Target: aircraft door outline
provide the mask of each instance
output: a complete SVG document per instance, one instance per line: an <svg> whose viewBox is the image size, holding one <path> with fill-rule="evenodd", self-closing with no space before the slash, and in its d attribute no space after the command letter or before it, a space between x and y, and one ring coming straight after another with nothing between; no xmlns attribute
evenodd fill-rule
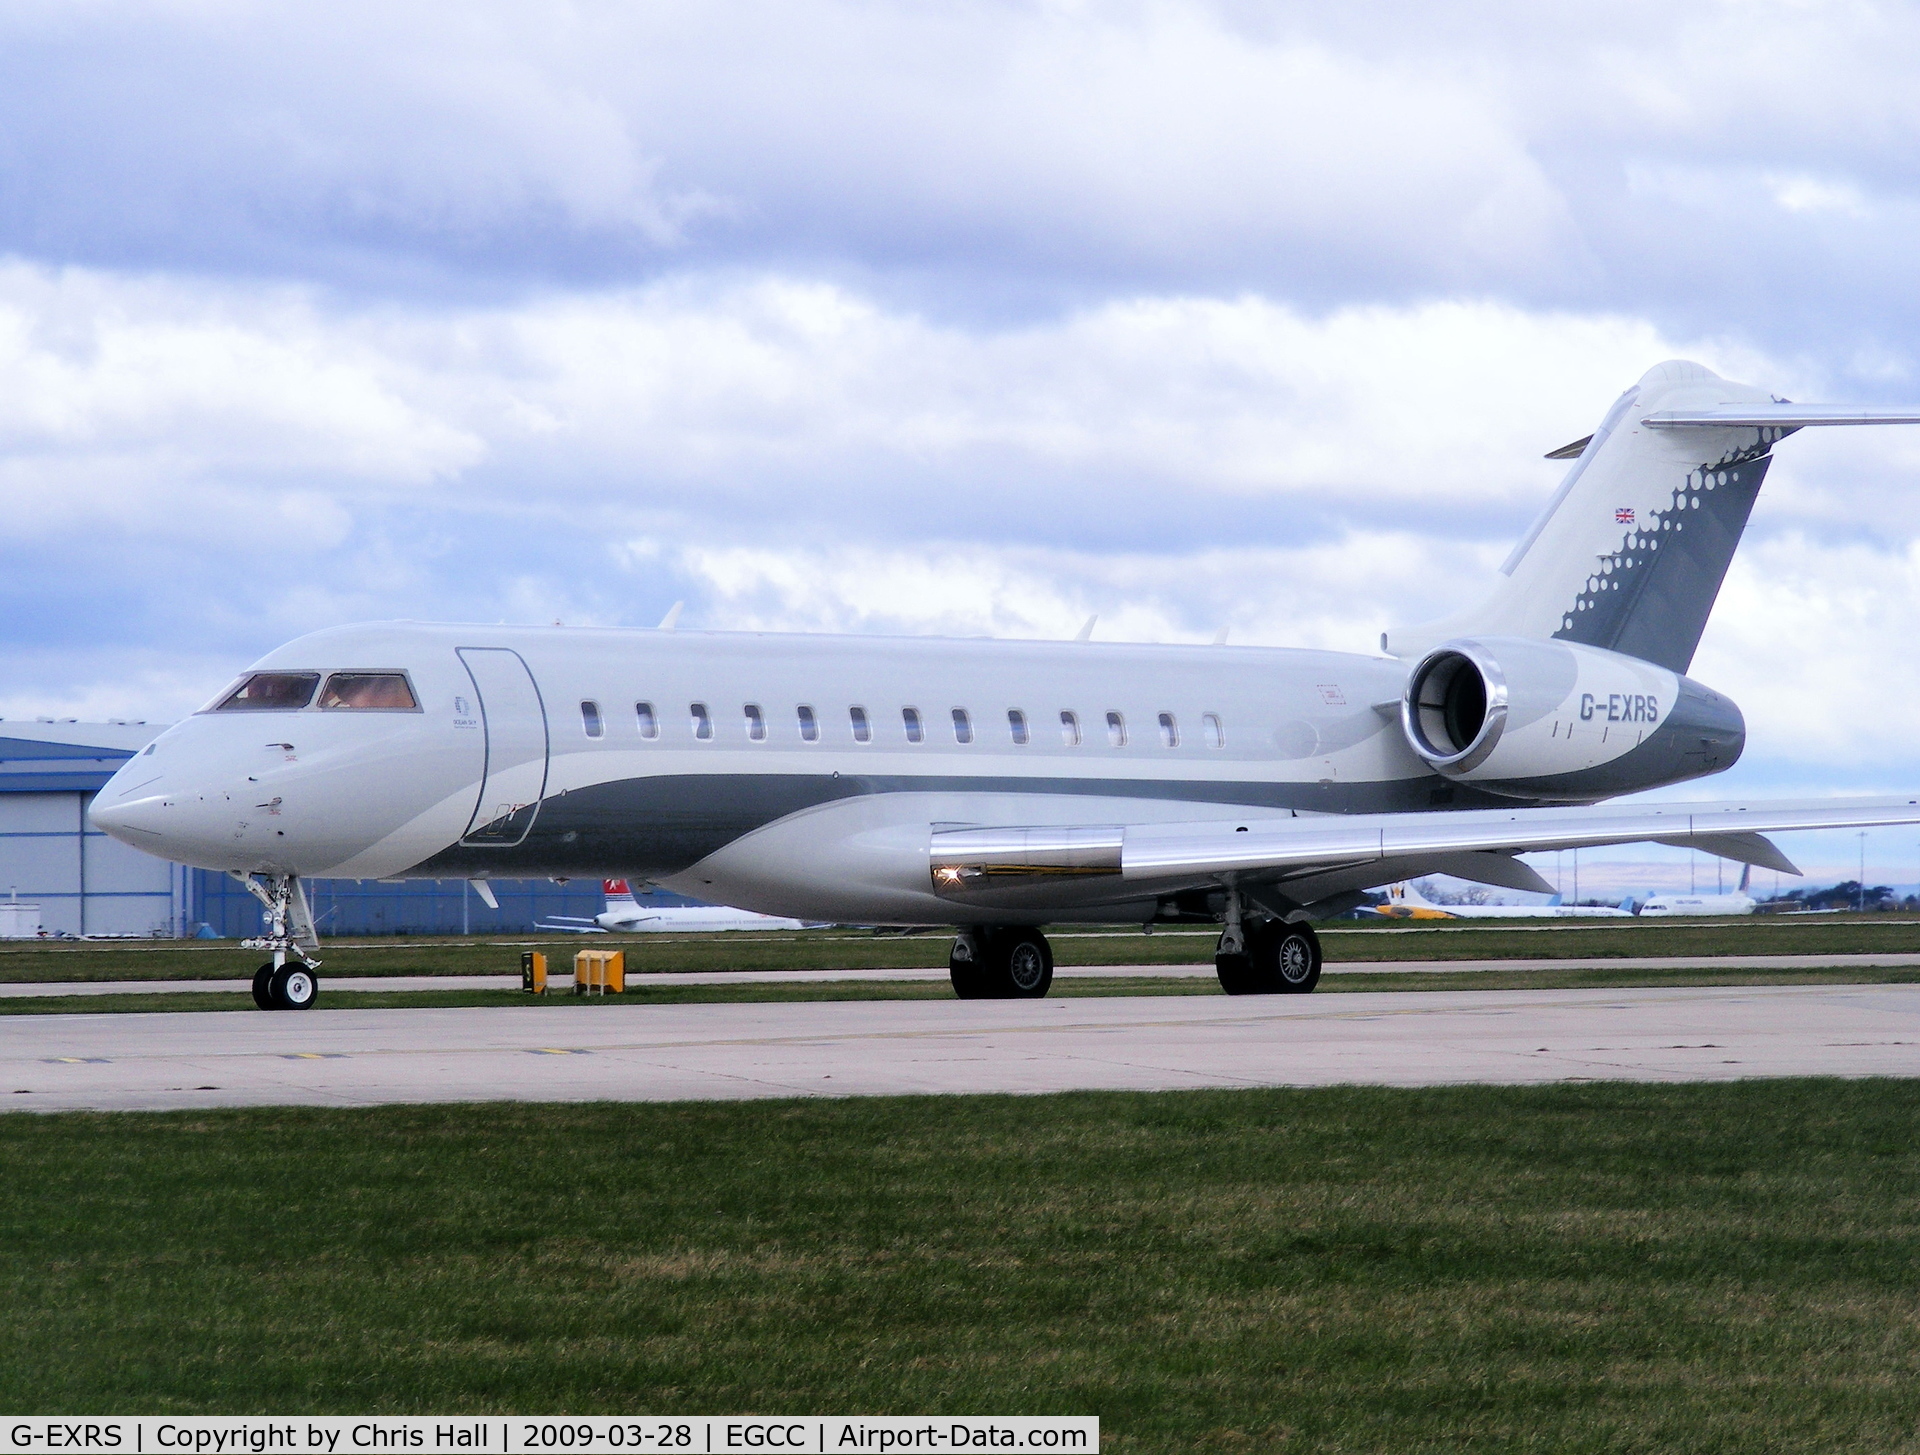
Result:
<svg viewBox="0 0 1920 1455"><path fill-rule="evenodd" d="M483 772L473 814L460 840L463 846L511 848L523 842L534 823L545 792L550 759L550 732L542 696L530 668L518 652L509 648L463 647L456 649L474 687L484 732Z"/></svg>

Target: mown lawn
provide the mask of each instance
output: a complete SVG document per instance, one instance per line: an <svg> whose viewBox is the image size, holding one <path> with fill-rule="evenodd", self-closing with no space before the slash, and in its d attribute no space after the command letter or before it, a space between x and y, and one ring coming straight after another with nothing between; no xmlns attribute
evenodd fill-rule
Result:
<svg viewBox="0 0 1920 1455"><path fill-rule="evenodd" d="M0 1117L0 1405L11 1411L557 1411L1099 1413L1109 1451L1760 1451L1913 1449L1920 1417L1920 1082L1801 1080L1712 1085L1279 1091L647 1105L428 1107Z"/></svg>

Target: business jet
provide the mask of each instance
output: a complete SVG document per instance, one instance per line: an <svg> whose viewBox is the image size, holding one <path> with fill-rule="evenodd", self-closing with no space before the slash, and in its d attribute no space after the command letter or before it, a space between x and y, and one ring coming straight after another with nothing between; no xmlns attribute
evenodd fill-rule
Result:
<svg viewBox="0 0 1920 1455"><path fill-rule="evenodd" d="M1377 652L392 623L326 629L274 650L119 770L90 810L101 831L156 855L233 874L267 909L256 999L278 1009L313 1005L317 947L304 878L470 878L483 896L495 876L636 877L672 891L769 915L847 923L952 926L951 981L959 997L1041 997L1053 979L1046 922L1219 923L1215 967L1228 993L1311 992L1322 967L1312 920L1352 908L1370 888L1436 872L1508 889L1550 891L1521 853L1654 840L1797 874L1768 832L1920 822L1920 798L1805 804L1604 804L1604 800L1723 772L1742 754L1746 726L1735 703L1685 674L1777 443L1803 427L1920 422L1920 413L1792 404L1685 362L1659 364L1619 398L1591 436L1551 453L1572 465L1482 601L1440 622L1383 633Z"/></svg>
<svg viewBox="0 0 1920 1455"><path fill-rule="evenodd" d="M1632 912L1624 908L1592 905L1565 905L1557 892L1547 903L1538 905L1476 904L1443 905L1432 903L1413 883L1399 883L1389 887L1385 901L1373 907L1375 913L1388 918L1415 920L1581 918L1632 918Z"/></svg>
<svg viewBox="0 0 1920 1455"><path fill-rule="evenodd" d="M1755 914L1758 905L1748 892L1751 865L1744 865L1736 893L1730 894L1674 894L1650 895L1639 904L1638 913L1644 916L1741 916Z"/></svg>
<svg viewBox="0 0 1920 1455"><path fill-rule="evenodd" d="M603 880L604 910L594 917L554 916L550 922L536 924L536 928L578 933L720 932L744 930L798 930L807 927L800 919L759 914L718 905L641 905L624 879Z"/></svg>

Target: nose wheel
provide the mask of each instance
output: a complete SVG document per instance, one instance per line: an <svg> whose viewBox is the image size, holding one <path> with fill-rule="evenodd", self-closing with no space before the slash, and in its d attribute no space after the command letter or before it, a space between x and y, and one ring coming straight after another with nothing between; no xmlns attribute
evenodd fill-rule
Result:
<svg viewBox="0 0 1920 1455"><path fill-rule="evenodd" d="M240 942L245 948L271 950L273 958L257 970L250 986L255 1005L263 1010L308 1009L316 1002L318 990L316 971L320 962L307 953L303 945L317 949L318 942L305 896L296 877L289 875L258 876L230 870L231 877L244 885L261 902L267 913L268 934Z"/></svg>
<svg viewBox="0 0 1920 1455"><path fill-rule="evenodd" d="M252 979L252 993L255 1005L264 1010L300 1010L312 1007L317 999L318 977L302 963L292 962L277 967L271 963L261 966Z"/></svg>

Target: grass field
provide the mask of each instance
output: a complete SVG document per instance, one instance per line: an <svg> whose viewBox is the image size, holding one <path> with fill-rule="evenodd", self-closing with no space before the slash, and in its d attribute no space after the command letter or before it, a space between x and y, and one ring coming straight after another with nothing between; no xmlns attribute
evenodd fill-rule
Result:
<svg viewBox="0 0 1920 1455"><path fill-rule="evenodd" d="M580 998L558 993L537 999L512 990L365 991L323 987L318 1006L325 1009L652 1005L897 1000L953 1000L947 980L758 982L658 985L629 979L626 995ZM1722 969L1607 969L1417 972L1375 971L1335 973L1322 978L1316 994L1403 990L1613 989L1718 985L1902 984L1920 982L1920 967L1835 966L1783 970L1741 967L1735 959ZM159 992L103 995L55 995L0 998L0 1015L253 1011L251 998L231 992ZM1216 979L1210 975L1174 977L1064 977L1056 979L1049 994L1054 999L1109 996L1222 994Z"/></svg>
<svg viewBox="0 0 1920 1455"><path fill-rule="evenodd" d="M1099 1413L1109 1451L1911 1451L1920 1408L1920 1082L1771 1081L1717 1085L1294 1091L732 1104L448 1107L0 1117L0 1406L11 1412L559 1411Z"/></svg>
<svg viewBox="0 0 1920 1455"><path fill-rule="evenodd" d="M1319 926L1331 962L1513 958L1615 958L1689 955L1832 954L1920 951L1920 924L1877 915L1701 922L1656 921L1381 927L1336 923ZM501 939L451 937L420 942L387 939L326 941L321 953L329 976L502 973L517 971L521 949L541 946L560 963L585 944L626 951L630 971L945 967L949 942L946 934L880 935L842 930L822 930L779 935L735 934ZM260 957L230 942L51 942L0 945L0 982L223 978L248 974ZM1211 959L1214 930L1161 930L1146 936L1133 926L1105 930L1059 929L1052 937L1058 963L1068 965L1199 963Z"/></svg>

